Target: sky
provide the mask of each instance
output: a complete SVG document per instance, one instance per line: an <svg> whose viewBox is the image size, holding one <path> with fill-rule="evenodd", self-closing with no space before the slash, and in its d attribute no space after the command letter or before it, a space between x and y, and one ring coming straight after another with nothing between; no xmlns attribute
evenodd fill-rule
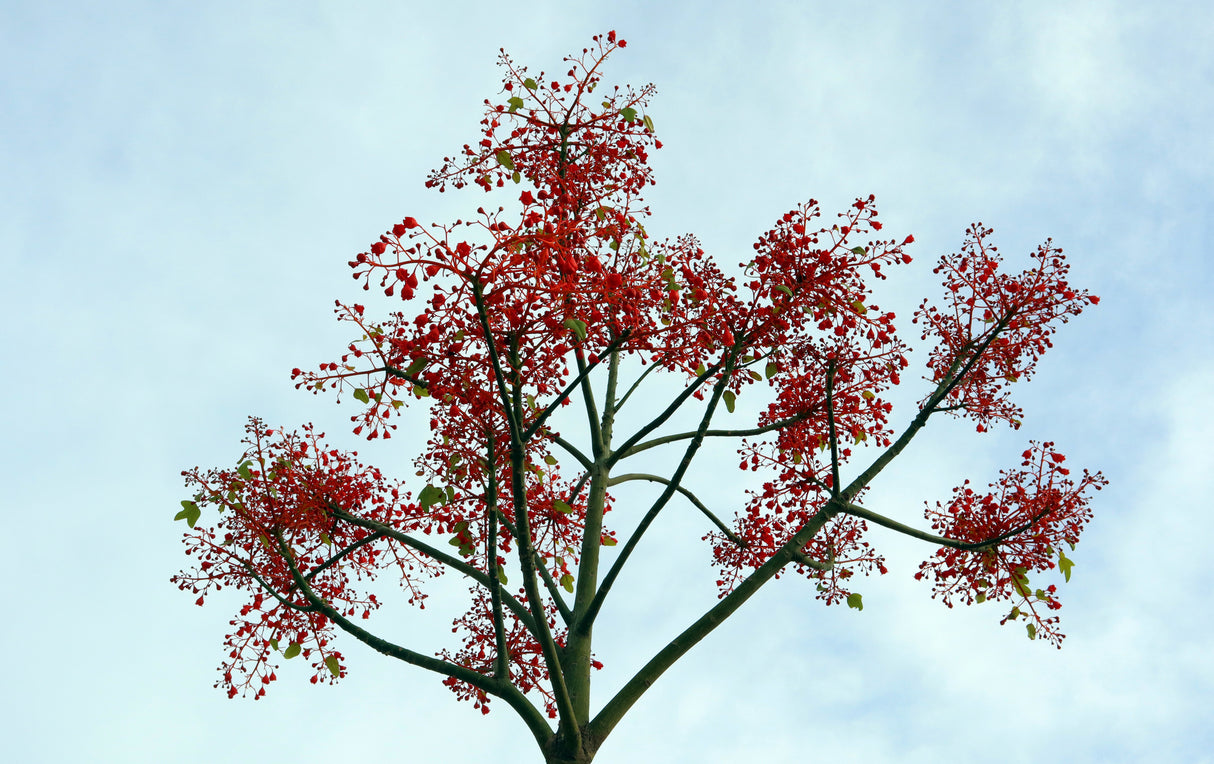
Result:
<svg viewBox="0 0 1214 764"><path fill-rule="evenodd" d="M294 391L289 370L332 358L352 338L332 317L333 300L361 296L345 263L403 217L449 222L483 203L479 196L427 192L424 174L476 136L483 100L499 93L498 48L534 69L549 69L611 28L630 43L609 62L608 81L658 85L650 111L664 147L653 155L650 233L661 239L692 231L721 263L735 264L786 209L814 197L829 214L872 192L888 231L915 235L914 262L880 285L876 302L898 312L907 338L912 308L939 289L930 268L978 220L990 226L1011 268L1049 236L1069 254L1073 280L1103 299L1061 331L1034 380L1015 389L1026 425L978 437L966 422L933 423L872 491L870 507L924 528L922 502L942 499L966 477L984 486L1033 439L1055 441L1071 462L1107 476L1062 595L1063 650L1028 640L1021 626L999 627L999 605L946 609L912 575L931 549L874 529L869 538L889 558L890 574L861 582L864 610L823 606L797 575L775 581L664 676L615 730L595 761L935 762L945 760L1214 761L1210 537L1214 537L1214 272L1210 252L1214 199L1214 7L1204 2L835 3L615 2L175 2L8 0L0 9L0 384L0 505L1 655L5 656L0 734L13 762L538 761L531 736L503 704L485 718L429 675L341 639L350 675L335 687L314 687L290 665L262 701L230 700L213 687L227 621L242 603L216 596L202 609L167 580L181 568L181 470L233 464L247 415L290 427L312 421L335 442L406 478L427 423L418 415L391 442L368 444L349 433L350 405ZM596 629L596 704L716 599L702 522L684 506L661 517ZM438 583L426 614L402 607L371 622L432 652L448 643L451 612L436 603L464 588L453 576ZM748 484L728 449L711 453L697 487L728 517ZM924 383L909 373L893 422L907 422Z"/></svg>

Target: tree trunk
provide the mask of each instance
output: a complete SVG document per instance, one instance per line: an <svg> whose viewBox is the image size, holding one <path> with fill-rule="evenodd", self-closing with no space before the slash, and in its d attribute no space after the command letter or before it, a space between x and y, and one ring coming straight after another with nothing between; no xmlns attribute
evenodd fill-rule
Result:
<svg viewBox="0 0 1214 764"><path fill-rule="evenodd" d="M553 737L543 749L544 759L545 764L591 764L598 747L590 742L583 733L581 741L570 740L559 735Z"/></svg>

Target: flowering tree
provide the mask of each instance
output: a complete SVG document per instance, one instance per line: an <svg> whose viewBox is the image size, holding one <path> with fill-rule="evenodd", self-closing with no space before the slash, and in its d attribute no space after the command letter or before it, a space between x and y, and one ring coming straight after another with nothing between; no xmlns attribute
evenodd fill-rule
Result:
<svg viewBox="0 0 1214 764"><path fill-rule="evenodd" d="M1090 516L1088 500L1105 482L1100 473L1072 475L1052 443L1029 443L1019 468L1003 472L984 494L967 483L925 513L933 531L914 528L862 504L862 494L936 414L971 418L980 433L1001 422L1017 429L1022 412L1009 399L1010 384L1029 378L1057 327L1098 299L1068 285L1062 251L1046 241L1019 274L1006 271L983 225L970 227L960 253L940 259L943 301L923 303L913 318L933 346L925 396L900 432L891 427L891 405L882 397L909 365L891 314L873 305L868 281L912 260L904 251L914 237L883 239L872 196L857 200L829 226L812 200L781 215L734 277L724 273L691 236L659 242L647 234L641 192L652 183L648 153L661 147L646 109L654 89L609 88L600 82L603 60L626 43L611 32L567 61L564 75L530 74L503 53L504 103L487 102L479 141L444 161L425 184L440 191L474 186L506 198L453 223L425 225L408 216L349 263L357 280L415 307L374 320L362 304L336 304L358 337L336 361L292 373L298 387L356 400L354 433L389 438L407 404L428 410L430 436L416 463L420 480L409 488L325 442L309 425L293 433L251 419L236 467L184 473L194 497L182 503L186 550L195 566L172 579L202 604L211 593L230 586L250 596L233 621L219 683L231 695L262 697L284 658L310 661L313 682L334 682L347 671L334 637L340 631L395 659L438 673L455 694L486 713L500 699L523 719L549 762L589 762L620 719L662 673L773 578L790 569L810 578L824 603L863 607L853 578L887 568L868 540L871 525L924 540L934 551L918 572L946 604L1002 600L1031 637L1059 645L1057 583L1039 586L1042 573L1069 579L1071 551ZM592 714L593 628L614 585L656 518L674 500L702 512L720 594L719 602L677 636ZM454 570L472 583L467 612L454 622L460 645L432 656L377 636L364 625L382 602L370 585L379 576L399 581L409 602L423 608L428 578ZM706 439L735 439L752 492L730 522L722 519L691 490L691 466ZM663 376L679 389L654 416L633 424L621 413ZM754 421L739 427L716 424L740 395L760 395L767 387L767 405ZM670 475L628 470L652 449L673 450L679 461ZM648 505L614 503L611 488L634 481L656 485ZM567 405L577 411L577 437L554 430L554 415Z"/></svg>

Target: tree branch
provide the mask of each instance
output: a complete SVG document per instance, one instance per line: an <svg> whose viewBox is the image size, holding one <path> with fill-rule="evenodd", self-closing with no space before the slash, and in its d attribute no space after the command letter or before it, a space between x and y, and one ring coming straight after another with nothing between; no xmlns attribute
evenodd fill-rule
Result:
<svg viewBox="0 0 1214 764"><path fill-rule="evenodd" d="M363 546L384 537L384 533L376 531L344 548L326 561L309 572L305 577L309 582L313 580L315 576L331 566L350 553Z"/></svg>
<svg viewBox="0 0 1214 764"><path fill-rule="evenodd" d="M559 436L553 435L551 440L563 448L573 456L582 466L587 471L593 468L593 462L571 443Z"/></svg>
<svg viewBox="0 0 1214 764"><path fill-rule="evenodd" d="M588 727L588 735L596 744L600 744L624 715L669 667L734 613L756 592L793 559L794 551L802 549L836 512L833 499L828 502L779 549L762 565L757 568L731 592L660 651L639 671L624 686L599 712Z"/></svg>
<svg viewBox="0 0 1214 764"><path fill-rule="evenodd" d="M638 389L642 381L655 369L661 367L661 364L656 362L650 364L634 382L625 394L614 406L617 411L621 408L634 391Z"/></svg>
<svg viewBox="0 0 1214 764"><path fill-rule="evenodd" d="M1021 533L1032 528L1037 522L1048 514L1048 510L1039 513L1026 523L1011 530L980 542L962 542L915 529L872 511L851 503L846 503L840 509L841 513L854 516L906 535L938 545L965 551L977 551L994 546Z"/></svg>
<svg viewBox="0 0 1214 764"><path fill-rule="evenodd" d="M304 606L294 603L287 599L277 591L256 572L252 565L242 562L241 565L250 575L255 580L275 599L284 606L290 609L302 612L315 612L316 608L313 606Z"/></svg>
<svg viewBox="0 0 1214 764"><path fill-rule="evenodd" d="M568 625L572 619L572 612L562 598L558 584L553 580L541 556L537 552L535 556L536 564L536 570L544 582L565 624ZM518 535L515 526L500 507L496 510L499 523L509 531L516 539Z"/></svg>
<svg viewBox="0 0 1214 764"><path fill-rule="evenodd" d="M275 534L281 556L287 562L293 579L308 600L320 612L340 628L382 654L439 674L452 677L505 700L524 721L541 747L547 744L553 734L543 716L518 689L508 682L485 676L471 669L414 651L379 637L363 629L345 617L329 603L314 592L307 581L300 573L293 560L289 549L279 534Z"/></svg>
<svg viewBox="0 0 1214 764"><path fill-rule="evenodd" d="M732 542L740 548L748 548L747 542L739 537L713 513L690 491L681 485L675 485L676 490L683 494L699 510ZM638 480L644 480L669 485L671 481L656 475L641 473L629 473L614 477L609 480L608 485ZM812 559L799 550L794 553L794 561L811 568L822 571L830 570L833 565L828 563Z"/></svg>
<svg viewBox="0 0 1214 764"><path fill-rule="evenodd" d="M680 463L665 489L648 511L623 547L604 579L584 615L575 625L580 628L585 628L593 623L615 580L648 528L672 496L703 441L703 435L730 379L737 350L732 348L725 356L723 373L714 386L712 394L698 428L698 434L689 444ZM723 364L719 362L697 379L701 381ZM673 409L669 409L658 418L663 420L673 413ZM686 399L687 391L676 402ZM633 440L642 435L638 433Z"/></svg>
<svg viewBox="0 0 1214 764"><path fill-rule="evenodd" d="M539 429L549 417L571 394L574 388L586 380L590 372L601 363L601 357L613 352L630 337L631 331L627 330L608 345L600 355L600 359L586 365L583 358L579 356L579 373L552 402L548 404L537 418L524 433L524 441L529 440Z"/></svg>
<svg viewBox="0 0 1214 764"><path fill-rule="evenodd" d="M743 430L709 430L704 433L704 437L746 437L763 434L784 428L808 418L819 411L820 406L815 406L796 415L765 425ZM697 434L693 431L659 437L634 446L625 451L620 451L619 459L631 457L642 451L668 443L693 437Z"/></svg>
<svg viewBox="0 0 1214 764"><path fill-rule="evenodd" d="M591 453L596 461L601 457L604 447L600 425L600 420L593 392L588 378L589 368L586 362L584 352L578 346L575 350L575 357L580 372L578 376L582 393L584 407L588 425L591 445Z"/></svg>
<svg viewBox="0 0 1214 764"><path fill-rule="evenodd" d="M375 369L371 371L384 371L390 376L406 380L424 389L428 389L428 383L415 375L409 374L389 365L386 365L380 369Z"/></svg>
<svg viewBox="0 0 1214 764"><path fill-rule="evenodd" d="M840 490L839 456L836 426L834 416L833 395L834 361L832 360L828 363L826 383L826 398L828 425L829 444L831 456L831 475L832 479L831 492L833 497L838 497Z"/></svg>
<svg viewBox="0 0 1214 764"><path fill-rule="evenodd" d="M510 455L511 465L511 490L516 526L519 531L516 535L519 562L522 572L524 590L537 627L536 638L540 645L552 687L553 697L559 713L559 733L564 737L575 735L580 728L580 721L575 714L568 689L565 682L558 649L549 628L544 603L538 588L535 561L536 552L532 540L526 500L526 487L524 483L524 471L525 454L522 441L517 437L517 430L512 430ZM516 398L520 391L516 388Z"/></svg>
<svg viewBox="0 0 1214 764"><path fill-rule="evenodd" d="M975 350L973 355L959 370L955 371L961 364L963 356L958 356L950 367L949 371L940 382L935 390L901 436L892 444L839 494L845 502L849 502L883 470L913 439L926 423L929 417L936 412L936 408L969 373L1002 330L1007 326L1015 312L1010 312L998 321L988 336Z"/></svg>
<svg viewBox="0 0 1214 764"><path fill-rule="evenodd" d="M488 473L488 495L486 499L487 527L486 548L486 564L490 581L491 608L495 634L496 653L494 667L494 676L501 680L508 681L509 677L508 654L502 608L502 589L499 574L497 551L497 488L495 464L495 443L491 430L487 429L487 461L490 466Z"/></svg>
<svg viewBox="0 0 1214 764"><path fill-rule="evenodd" d="M421 552L441 563L471 578L492 591L492 584L497 579L491 579L482 571L426 543L379 522L358 517L339 509L333 509L334 514L344 520L365 528L376 531L404 545ZM508 593L503 593L505 603L531 632L535 628L530 611Z"/></svg>
<svg viewBox="0 0 1214 764"><path fill-rule="evenodd" d="M659 427L675 413L682 405L704 382L721 368L722 362L716 362L699 376L683 391L677 396L665 410L649 423L639 430L618 449L614 451L608 458L605 467L609 470L639 441L649 433ZM701 432L697 437L702 439L703 435Z"/></svg>

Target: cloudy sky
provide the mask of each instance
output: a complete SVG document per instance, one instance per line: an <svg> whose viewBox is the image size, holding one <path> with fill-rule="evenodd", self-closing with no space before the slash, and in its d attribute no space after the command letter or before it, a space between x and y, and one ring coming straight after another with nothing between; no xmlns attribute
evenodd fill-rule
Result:
<svg viewBox="0 0 1214 764"><path fill-rule="evenodd" d="M651 112L661 139L649 230L660 238L693 231L723 263L734 264L782 212L811 197L841 211L857 195L875 194L888 231L916 236L915 262L884 283L876 298L906 318L922 296L935 293L930 266L980 220L1012 263L1051 236L1073 262L1073 280L1104 299L1059 334L1036 379L1015 392L1027 415L1022 430L977 437L966 423L932 425L874 491L870 506L910 522L967 476L984 485L1032 439L1053 439L1072 461L1109 477L1062 594L1065 648L1029 642L1020 626L1000 627L998 606L946 610L910 577L929 550L874 531L892 573L861 583L864 611L822 607L803 578L781 578L669 672L616 729L596 761L1029 761L1214 761L1210 537L1214 537L1214 322L1210 219L1214 219L1214 11L1207 2L846 3L576 2L72 2L9 0L0 9L0 392L0 467L3 693L0 732L13 762L537 761L526 728L503 706L484 719L428 675L345 640L351 675L336 687L312 688L303 671L285 670L263 701L230 701L212 687L227 621L241 602L217 596L203 609L167 582L181 565L181 469L232 464L246 415L290 426L313 420L337 442L404 476L414 453L408 436L370 447L348 433L349 407L295 392L288 371L328 359L351 338L331 317L332 300L356 296L345 262L405 215L438 222L465 215L480 198L426 192L423 174L476 135L482 99L498 93L497 50L505 45L518 61L547 70L609 28L630 42L610 63L609 80L658 85ZM598 702L715 599L701 522L669 511L597 628ZM385 613L373 624L428 651L446 645L451 611ZM726 516L746 486L725 449L697 484Z"/></svg>

